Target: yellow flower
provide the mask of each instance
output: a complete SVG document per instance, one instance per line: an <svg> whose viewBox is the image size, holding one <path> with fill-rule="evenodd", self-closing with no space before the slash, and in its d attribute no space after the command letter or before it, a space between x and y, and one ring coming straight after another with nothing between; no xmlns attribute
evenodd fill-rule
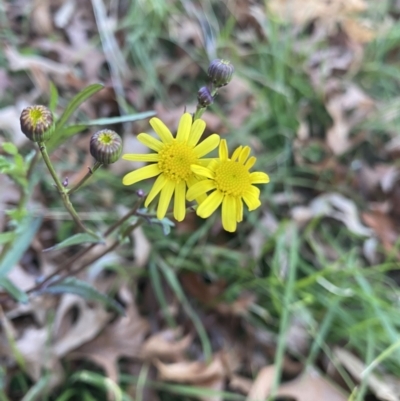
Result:
<svg viewBox="0 0 400 401"><path fill-rule="evenodd" d="M231 158L228 157L228 150L226 140L221 140L219 150L219 159L212 160L207 167L196 165L192 165L192 170L195 174L209 178L195 184L188 190L187 199L192 200L210 191L215 190L197 207L197 213L200 217L205 218L209 217L222 204L222 223L225 230L230 232L234 232L237 226L237 222L241 222L243 218L243 200L251 211L262 205L259 199L260 190L252 184L269 183L269 176L263 172L254 172L250 173L250 168L256 163L256 157L249 157L251 149L247 146L240 146L234 152Z"/></svg>
<svg viewBox="0 0 400 401"><path fill-rule="evenodd" d="M174 206L173 213L176 220L180 221L184 220L186 209L186 188L198 183L198 179L191 169L191 165L207 164L209 160L201 158L216 148L220 141L219 135L213 134L199 144L199 140L204 131L206 125L204 121L200 119L192 122L192 116L188 113L184 113L180 120L175 139L170 131L159 118L151 118L150 124L159 137L161 141L145 133L138 134L138 140L157 153L146 154L126 154L122 156L124 160L154 162L127 174L123 178L123 185L131 185L145 179L158 176L145 201L146 208L160 192L156 218L161 219L165 216L174 193Z"/></svg>

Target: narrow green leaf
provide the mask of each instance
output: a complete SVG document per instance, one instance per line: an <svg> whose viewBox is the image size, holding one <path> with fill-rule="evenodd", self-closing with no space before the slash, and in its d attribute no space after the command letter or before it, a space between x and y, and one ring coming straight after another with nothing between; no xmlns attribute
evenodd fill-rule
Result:
<svg viewBox="0 0 400 401"><path fill-rule="evenodd" d="M59 97L57 88L51 80L50 83L50 94L49 105L49 109L54 113L55 110L58 102L58 97Z"/></svg>
<svg viewBox="0 0 400 401"><path fill-rule="evenodd" d="M80 92L72 99L62 115L56 124L56 133L62 128L69 118L73 113L83 102L96 93L101 90L104 86L101 84L92 84L87 87Z"/></svg>
<svg viewBox="0 0 400 401"><path fill-rule="evenodd" d="M13 282L6 277L0 277L0 287L2 288L10 295L16 300L21 303L28 303L28 298L27 294L16 286L15 286Z"/></svg>
<svg viewBox="0 0 400 401"><path fill-rule="evenodd" d="M153 116L157 114L156 113L155 111L149 111L140 113L121 116L116 117L104 118L93 120L91 120L87 122L85 122L85 124L90 126L99 125L99 126L104 125L109 125L127 122L131 122L139 120L148 118Z"/></svg>
<svg viewBox="0 0 400 401"><path fill-rule="evenodd" d="M18 149L13 143L9 142L6 142L2 144L2 146L5 152L11 155L15 155L18 154Z"/></svg>
<svg viewBox="0 0 400 401"><path fill-rule="evenodd" d="M48 141L46 145L49 152L51 152L71 137L87 129L88 126L83 124L75 124L77 125L72 125L61 129L57 132L55 136L54 136Z"/></svg>
<svg viewBox="0 0 400 401"><path fill-rule="evenodd" d="M98 237L87 233L78 233L55 245L44 250L42 251L44 252L61 249L65 247L67 247L78 244L89 243L97 243L102 242L101 238Z"/></svg>
<svg viewBox="0 0 400 401"><path fill-rule="evenodd" d="M105 389L112 393L114 401L122 401L123 393L121 389L118 384L113 381L109 378L102 375L94 372L83 370L72 375L71 380L78 381L92 385L100 389Z"/></svg>
<svg viewBox="0 0 400 401"><path fill-rule="evenodd" d="M9 272L18 262L28 248L40 226L42 221L41 217L37 217L27 216L21 223L17 231L17 235L16 239L3 259L0 263L0 277L6 276Z"/></svg>
<svg viewBox="0 0 400 401"><path fill-rule="evenodd" d="M8 232L0 233L0 245L6 244L7 243L13 240L15 236L15 233L12 231Z"/></svg>
<svg viewBox="0 0 400 401"><path fill-rule="evenodd" d="M60 282L50 285L39 292L40 294L44 293L57 294L71 293L80 296L85 299L92 301L96 301L101 303L104 305L113 309L122 315L125 315L125 312L121 305L107 295L101 293L96 289L87 283L83 281L73 277L68 277Z"/></svg>

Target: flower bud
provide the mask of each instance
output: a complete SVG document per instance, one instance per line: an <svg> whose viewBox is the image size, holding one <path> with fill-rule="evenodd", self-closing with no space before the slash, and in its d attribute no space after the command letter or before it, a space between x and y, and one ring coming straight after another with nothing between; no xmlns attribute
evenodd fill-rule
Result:
<svg viewBox="0 0 400 401"><path fill-rule="evenodd" d="M55 128L55 125L52 112L46 107L41 105L37 105L33 106L30 106L24 109L21 114L20 119L21 130L31 141L36 142L44 142L48 140L54 132Z"/></svg>
<svg viewBox="0 0 400 401"><path fill-rule="evenodd" d="M216 88L219 88L226 85L231 81L234 70L234 66L227 60L218 59L214 59L210 64L208 70L208 75L211 81Z"/></svg>
<svg viewBox="0 0 400 401"><path fill-rule="evenodd" d="M99 162L106 165L111 164L115 162L120 158L122 151L122 140L120 136L115 132L108 129L104 129L93 134L90 141L90 152L94 159Z"/></svg>
<svg viewBox="0 0 400 401"><path fill-rule="evenodd" d="M209 89L205 86L199 89L197 99L198 99L198 103L202 108L206 107L212 104L214 99L213 98Z"/></svg>

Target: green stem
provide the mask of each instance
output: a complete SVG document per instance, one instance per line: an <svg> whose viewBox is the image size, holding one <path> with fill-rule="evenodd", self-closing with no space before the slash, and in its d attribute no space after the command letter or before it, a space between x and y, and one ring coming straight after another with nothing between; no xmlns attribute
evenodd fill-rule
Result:
<svg viewBox="0 0 400 401"><path fill-rule="evenodd" d="M75 192L79 189L91 178L95 171L101 167L102 165L103 164L99 162L97 160L92 168L88 168L88 171L84 177L73 187L67 191L68 195L70 195Z"/></svg>
<svg viewBox="0 0 400 401"><path fill-rule="evenodd" d="M60 265L59 268L43 280L42 282L28 290L27 293L33 292L41 288L51 280L60 274L66 268L72 266L75 262L86 254L91 250L99 244L94 243L82 249L69 259ZM112 234L115 230L128 220L131 216L135 215L143 201L143 198L139 198L131 210L115 223L106 230L103 235L103 238L105 238Z"/></svg>
<svg viewBox="0 0 400 401"><path fill-rule="evenodd" d="M88 233L92 235L96 235L94 232L86 228L83 224L73 206L69 199L68 193L65 187L63 186L56 173L50 159L44 142L39 142L38 145L44 161L55 183L65 207L70 214L72 218L81 230Z"/></svg>

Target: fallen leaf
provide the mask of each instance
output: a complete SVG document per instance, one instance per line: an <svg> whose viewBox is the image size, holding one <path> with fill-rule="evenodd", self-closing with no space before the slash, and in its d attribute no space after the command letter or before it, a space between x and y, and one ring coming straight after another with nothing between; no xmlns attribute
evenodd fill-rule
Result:
<svg viewBox="0 0 400 401"><path fill-rule="evenodd" d="M324 216L331 217L344 223L349 230L355 234L368 237L372 235L372 230L362 224L358 215L358 210L354 202L340 194L336 193L327 193L313 199L308 206L298 206L292 209L292 217L299 223L303 224L315 217L319 217Z"/></svg>
<svg viewBox="0 0 400 401"><path fill-rule="evenodd" d="M117 318L114 322L110 323L96 338L84 344L69 355L72 358L87 358L102 367L109 378L116 382L118 381L118 368L117 363L120 357L138 358L140 354L143 341L145 336L149 329L149 325L147 321L140 316L136 308L132 295L128 289L124 287L120 291L120 296L126 304L126 316Z"/></svg>
<svg viewBox="0 0 400 401"><path fill-rule="evenodd" d="M168 380L179 383L187 383L199 385L205 382L212 381L217 378L222 378L229 377L238 367L238 363L235 356L232 352L222 352L214 354L211 362L207 364L206 362L200 361L183 361L169 364L165 364L156 359L155 364L158 370L160 379L163 380Z"/></svg>
<svg viewBox="0 0 400 401"><path fill-rule="evenodd" d="M190 333L178 340L177 338L181 336L182 332L182 328L178 328L174 329L169 329L156 333L146 340L143 344L140 351L140 357L145 359L150 358L164 358L176 360L182 358L183 353L190 345L193 339L193 335Z"/></svg>
<svg viewBox="0 0 400 401"><path fill-rule="evenodd" d="M91 340L97 335L111 317L110 313L104 310L103 305L97 303L93 306L89 306L87 301L80 297L72 294L65 294L62 298L56 314L54 327L55 341L53 348L55 355L62 357ZM72 312L77 314L77 320L73 321L67 315Z"/></svg>
<svg viewBox="0 0 400 401"><path fill-rule="evenodd" d="M392 218L388 215L379 211L372 211L370 212L365 212L361 215L364 221L377 235L386 251L390 252L397 241L399 235L394 222Z"/></svg>
<svg viewBox="0 0 400 401"><path fill-rule="evenodd" d="M400 401L400 379L387 376L381 376L374 373L369 373L366 379L369 387L380 400L389 401ZM334 350L334 355L343 366L349 371L351 375L359 381L364 380L363 373L367 366L357 357L348 351L337 346Z"/></svg>
<svg viewBox="0 0 400 401"><path fill-rule="evenodd" d="M294 380L287 382L281 384L278 389L276 395L284 397L292 397L297 401L347 401L347 396L340 391L324 378L314 369L310 369ZM271 365L260 370L247 398L246 401L263 401L267 399L272 389L273 382L275 375L275 366Z"/></svg>

